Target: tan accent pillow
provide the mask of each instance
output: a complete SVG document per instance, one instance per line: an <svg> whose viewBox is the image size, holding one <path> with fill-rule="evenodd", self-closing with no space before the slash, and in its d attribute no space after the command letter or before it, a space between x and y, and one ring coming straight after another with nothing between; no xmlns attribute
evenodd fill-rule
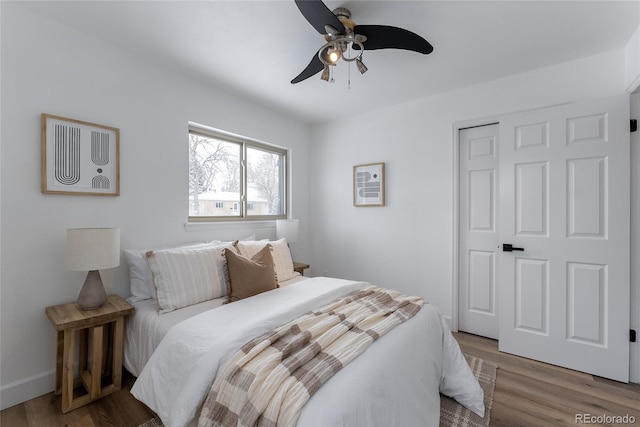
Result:
<svg viewBox="0 0 640 427"><path fill-rule="evenodd" d="M227 249L224 251L227 262L227 266L229 274L229 290L227 303L237 301L278 287L276 279L274 265L271 250L271 245L268 244L254 255L253 257L249 258L236 254L233 250Z"/></svg>
<svg viewBox="0 0 640 427"><path fill-rule="evenodd" d="M272 241L265 240L261 241L236 241L233 244L237 251L242 255L250 258L267 244L271 244L272 248L272 255L274 262L275 270L278 284L296 277L298 274L293 269L293 263L290 250L286 240L283 238L278 240Z"/></svg>

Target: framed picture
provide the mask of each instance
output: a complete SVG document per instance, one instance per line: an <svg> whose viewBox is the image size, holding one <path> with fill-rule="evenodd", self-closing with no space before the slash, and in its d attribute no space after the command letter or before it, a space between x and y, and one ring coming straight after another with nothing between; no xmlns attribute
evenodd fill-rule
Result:
<svg viewBox="0 0 640 427"><path fill-rule="evenodd" d="M357 165L353 167L353 200L354 206L385 206L385 163L374 163L369 164Z"/></svg>
<svg viewBox="0 0 640 427"><path fill-rule="evenodd" d="M115 128L47 114L41 114L41 141L42 147L41 170L42 193L57 194L119 196L120 190L119 155L119 129Z"/></svg>

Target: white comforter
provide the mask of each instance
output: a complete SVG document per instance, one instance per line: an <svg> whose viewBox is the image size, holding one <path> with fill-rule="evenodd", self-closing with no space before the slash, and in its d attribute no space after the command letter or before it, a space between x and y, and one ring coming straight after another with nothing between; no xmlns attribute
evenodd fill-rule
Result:
<svg viewBox="0 0 640 427"><path fill-rule="evenodd" d="M377 341L366 351L324 384L305 406L298 421L299 426L439 426L439 391L454 398L480 416L484 416L483 393L444 321L436 308L427 304L412 318L395 328ZM329 278L313 278L208 311L177 324L169 331L148 362L131 390L133 395L157 413L166 427L181 427L197 423L200 407L208 393L217 371L244 343L285 323L308 311L370 284Z"/></svg>

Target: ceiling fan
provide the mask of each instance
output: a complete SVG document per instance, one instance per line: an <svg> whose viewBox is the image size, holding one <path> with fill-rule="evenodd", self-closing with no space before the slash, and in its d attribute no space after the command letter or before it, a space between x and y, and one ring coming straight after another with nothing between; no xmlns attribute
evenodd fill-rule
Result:
<svg viewBox="0 0 640 427"><path fill-rule="evenodd" d="M322 71L321 80L329 81L330 67L335 65L341 59L349 63L355 61L360 74L366 73L367 68L362 61L362 55L364 50L374 50L391 48L408 50L428 54L433 51L433 47L427 40L412 32L402 28L383 25L356 25L351 19L351 13L348 9L341 7L336 9L332 12L321 0L295 0L296 5L304 17L319 33L323 34L327 43L321 47L304 70L290 82L293 84L298 83ZM348 56L351 50L355 51L354 56Z"/></svg>

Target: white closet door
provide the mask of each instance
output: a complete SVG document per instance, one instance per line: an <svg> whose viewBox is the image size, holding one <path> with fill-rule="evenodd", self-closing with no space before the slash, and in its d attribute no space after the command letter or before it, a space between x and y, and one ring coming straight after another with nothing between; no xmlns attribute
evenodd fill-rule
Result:
<svg viewBox="0 0 640 427"><path fill-rule="evenodd" d="M497 284L496 280L499 242L498 227L499 222L498 213L498 124L464 129L459 132L460 153L459 158L460 169L459 200L460 211L459 232L460 239L459 254L459 307L458 312L459 330L495 339L498 339L497 296Z"/></svg>

